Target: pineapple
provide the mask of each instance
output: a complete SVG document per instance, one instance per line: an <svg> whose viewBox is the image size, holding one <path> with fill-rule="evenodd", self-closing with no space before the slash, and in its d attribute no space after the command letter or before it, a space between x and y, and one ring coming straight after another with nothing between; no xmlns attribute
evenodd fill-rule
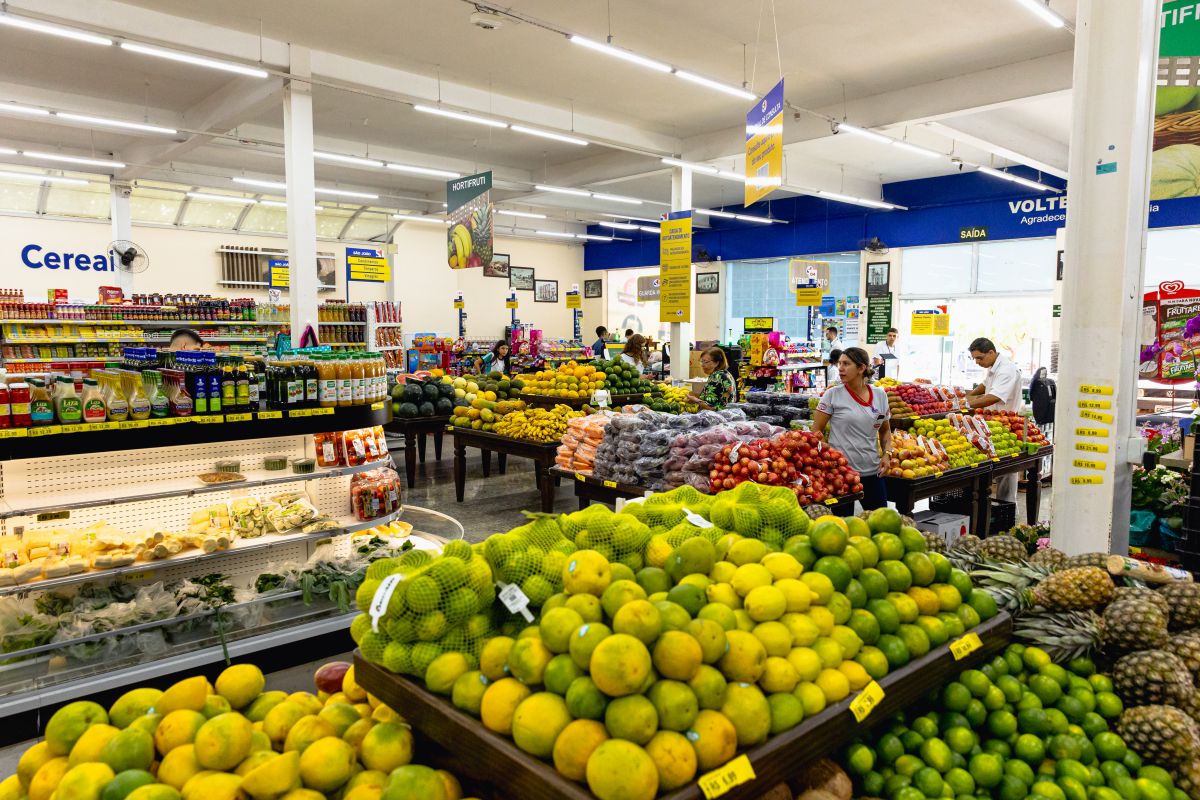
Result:
<svg viewBox="0 0 1200 800"><path fill-rule="evenodd" d="M922 534L927 544L927 548L929 552L945 553L947 549L945 541L939 534L933 532L923 531Z"/></svg>
<svg viewBox="0 0 1200 800"><path fill-rule="evenodd" d="M1168 642L1167 617L1160 607L1151 601L1134 596L1130 596L1125 599L1118 599L1108 605L1103 614L1104 626L1104 645L1109 649L1128 652L1153 648L1163 648Z"/></svg>
<svg viewBox="0 0 1200 800"><path fill-rule="evenodd" d="M1165 597L1171 608L1171 617L1170 622L1173 628L1180 629L1189 629L1200 625L1200 584L1189 582L1174 581L1158 588L1158 593Z"/></svg>
<svg viewBox="0 0 1200 800"><path fill-rule="evenodd" d="M981 539L973 534L967 534L960 537L956 543L955 547L964 550L972 552L979 552L982 543Z"/></svg>
<svg viewBox="0 0 1200 800"><path fill-rule="evenodd" d="M1192 800L1200 800L1200 756L1195 756L1180 763L1172 772L1172 776L1176 788L1184 792Z"/></svg>
<svg viewBox="0 0 1200 800"><path fill-rule="evenodd" d="M1064 569L1051 574L1033 589L1033 599L1035 603L1051 610L1093 608L1107 603L1112 597L1114 586L1107 570L1095 567L1078 567Z"/></svg>
<svg viewBox="0 0 1200 800"><path fill-rule="evenodd" d="M1047 567L1053 570L1059 570L1066 566L1067 558L1066 554L1062 551L1052 547L1048 547L1037 551L1028 559L1029 563Z"/></svg>
<svg viewBox="0 0 1200 800"><path fill-rule="evenodd" d="M985 538L979 548L981 554L991 559L1019 562L1027 560L1028 554L1024 543L1015 537L1004 534Z"/></svg>
<svg viewBox="0 0 1200 800"><path fill-rule="evenodd" d="M979 566L970 570L969 574L975 586L991 594L1000 607L1011 612L1022 612L1034 604L1032 588L1052 574L1047 569L1025 563L991 561L975 557L974 562Z"/></svg>
<svg viewBox="0 0 1200 800"><path fill-rule="evenodd" d="M1194 683L1200 682L1200 632L1189 632L1171 637L1164 648L1179 657L1192 674Z"/></svg>
<svg viewBox="0 0 1200 800"><path fill-rule="evenodd" d="M1104 620L1091 609L1080 611L1066 611L1034 613L1018 617L1014 623L1014 638L1045 650L1058 664L1077 657L1087 656L1100 645L1103 639Z"/></svg>
<svg viewBox="0 0 1200 800"><path fill-rule="evenodd" d="M1113 602L1117 602L1126 599L1136 598L1150 602L1157 606L1165 617L1170 617L1170 607L1166 598L1162 595L1149 588L1137 586L1122 586L1116 588L1114 595Z"/></svg>
<svg viewBox="0 0 1200 800"><path fill-rule="evenodd" d="M1165 766L1176 766L1193 758L1200 747L1200 732L1195 721L1184 712L1171 706L1159 705L1148 705L1126 709L1118 721L1117 732L1126 742L1146 760L1152 763Z"/></svg>
<svg viewBox="0 0 1200 800"><path fill-rule="evenodd" d="M1098 567L1107 569L1107 565L1108 553L1091 552L1067 557L1066 568L1079 567Z"/></svg>
<svg viewBox="0 0 1200 800"><path fill-rule="evenodd" d="M1194 689L1191 674L1182 660L1172 653L1162 650L1145 650L1124 656L1115 662L1112 675L1115 690L1127 706L1167 704L1179 708L1189 701Z"/></svg>

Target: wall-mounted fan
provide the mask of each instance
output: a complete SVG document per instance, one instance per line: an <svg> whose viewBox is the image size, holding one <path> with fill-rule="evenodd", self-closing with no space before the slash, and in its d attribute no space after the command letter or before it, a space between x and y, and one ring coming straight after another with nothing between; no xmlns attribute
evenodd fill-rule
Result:
<svg viewBox="0 0 1200 800"><path fill-rule="evenodd" d="M145 272L149 266L149 258L144 249L132 241L124 240L119 240L111 242L110 249L114 256L117 269L123 272L134 274Z"/></svg>
<svg viewBox="0 0 1200 800"><path fill-rule="evenodd" d="M889 248L887 244L883 242L878 236L865 240L860 240L859 245L859 249L865 250L870 253L877 255L885 254L889 252Z"/></svg>

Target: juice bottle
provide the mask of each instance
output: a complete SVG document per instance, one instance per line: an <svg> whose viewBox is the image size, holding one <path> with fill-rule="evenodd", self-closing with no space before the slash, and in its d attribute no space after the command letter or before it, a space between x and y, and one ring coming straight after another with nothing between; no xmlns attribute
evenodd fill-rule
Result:
<svg viewBox="0 0 1200 800"><path fill-rule="evenodd" d="M81 422L83 417L82 400L76 392L74 383L70 377L58 376L56 383L55 404L56 414L59 422L63 424L73 424Z"/></svg>
<svg viewBox="0 0 1200 800"><path fill-rule="evenodd" d="M128 399L129 407L129 416L134 420L145 420L151 416L151 402L145 391L143 380L141 374L133 371L122 371L120 377L123 390Z"/></svg>
<svg viewBox="0 0 1200 800"><path fill-rule="evenodd" d="M204 364L193 364L189 362L184 365L185 374L190 387L196 414L210 414L210 407L208 387L208 375ZM213 397L211 405L215 405L219 411L220 401L218 397Z"/></svg>
<svg viewBox="0 0 1200 800"><path fill-rule="evenodd" d="M320 407L334 407L338 406L336 366L328 355L317 356L316 366L318 375L318 402Z"/></svg>
<svg viewBox="0 0 1200 800"><path fill-rule="evenodd" d="M305 403L306 407L314 408L319 406L319 375L316 362L314 356L307 356L304 361L305 389Z"/></svg>
<svg viewBox="0 0 1200 800"><path fill-rule="evenodd" d="M305 382L299 362L293 358L285 363L285 371L287 383L287 404L289 408L300 408L303 404L305 393Z"/></svg>
<svg viewBox="0 0 1200 800"><path fill-rule="evenodd" d="M336 374L338 390L338 407L349 406L353 404L353 397L351 367L346 355L339 355L331 357L336 359Z"/></svg>
<svg viewBox="0 0 1200 800"><path fill-rule="evenodd" d="M387 369L383 354L380 353L375 355L374 364L375 362L377 392L376 401L383 400L387 400L388 393L387 380Z"/></svg>
<svg viewBox="0 0 1200 800"><path fill-rule="evenodd" d="M251 377L249 368L244 362L236 369L236 400L237 410L241 412L250 410L251 406L251 393L250 389ZM255 395L257 395L257 380L255 379L254 385L255 391Z"/></svg>
<svg viewBox="0 0 1200 800"><path fill-rule="evenodd" d="M83 382L84 386L83 394L81 398L82 421L88 423L104 422L107 417L107 406L98 382L95 378L85 378Z"/></svg>
<svg viewBox="0 0 1200 800"><path fill-rule="evenodd" d="M0 382L0 428L8 428L12 426L10 398L10 392L8 384Z"/></svg>
<svg viewBox="0 0 1200 800"><path fill-rule="evenodd" d="M365 391L366 377L364 361L360 354L355 353L350 361L352 380L353 405L361 405L366 402Z"/></svg>
<svg viewBox="0 0 1200 800"><path fill-rule="evenodd" d="M43 381L32 377L29 381L30 389L30 420L32 425L37 427L51 425L54 421L54 408L50 394Z"/></svg>

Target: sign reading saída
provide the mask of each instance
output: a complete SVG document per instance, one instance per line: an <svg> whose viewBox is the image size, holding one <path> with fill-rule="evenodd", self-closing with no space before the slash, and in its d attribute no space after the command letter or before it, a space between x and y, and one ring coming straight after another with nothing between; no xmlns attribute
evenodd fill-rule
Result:
<svg viewBox="0 0 1200 800"><path fill-rule="evenodd" d="M969 226L960 228L959 240L964 242L988 240L988 230L986 226Z"/></svg>
<svg viewBox="0 0 1200 800"><path fill-rule="evenodd" d="M448 265L453 269L480 267L491 262L494 250L493 235L493 208L490 196L493 174L489 171L447 181L448 231Z"/></svg>

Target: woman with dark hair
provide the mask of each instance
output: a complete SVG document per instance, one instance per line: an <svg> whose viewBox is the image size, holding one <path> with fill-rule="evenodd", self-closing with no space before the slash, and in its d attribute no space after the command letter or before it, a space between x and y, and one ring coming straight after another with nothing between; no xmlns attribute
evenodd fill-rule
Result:
<svg viewBox="0 0 1200 800"><path fill-rule="evenodd" d="M491 351L485 354L482 359L481 373L486 374L494 371L508 374L510 370L510 348L508 342L499 339L493 347Z"/></svg>
<svg viewBox="0 0 1200 800"><path fill-rule="evenodd" d="M864 493L862 504L865 510L887 506L886 488L881 475L881 449L885 454L891 447L890 414L887 396L883 390L867 383L872 373L869 354L861 348L851 347L843 349L836 365L841 384L825 390L814 413L812 430L824 436L829 444L844 454L850 466L860 474Z"/></svg>
<svg viewBox="0 0 1200 800"><path fill-rule="evenodd" d="M703 350L698 361L708 379L700 395L689 393L688 398L702 409L722 411L734 398L734 386L725 352L719 347L714 346Z"/></svg>

